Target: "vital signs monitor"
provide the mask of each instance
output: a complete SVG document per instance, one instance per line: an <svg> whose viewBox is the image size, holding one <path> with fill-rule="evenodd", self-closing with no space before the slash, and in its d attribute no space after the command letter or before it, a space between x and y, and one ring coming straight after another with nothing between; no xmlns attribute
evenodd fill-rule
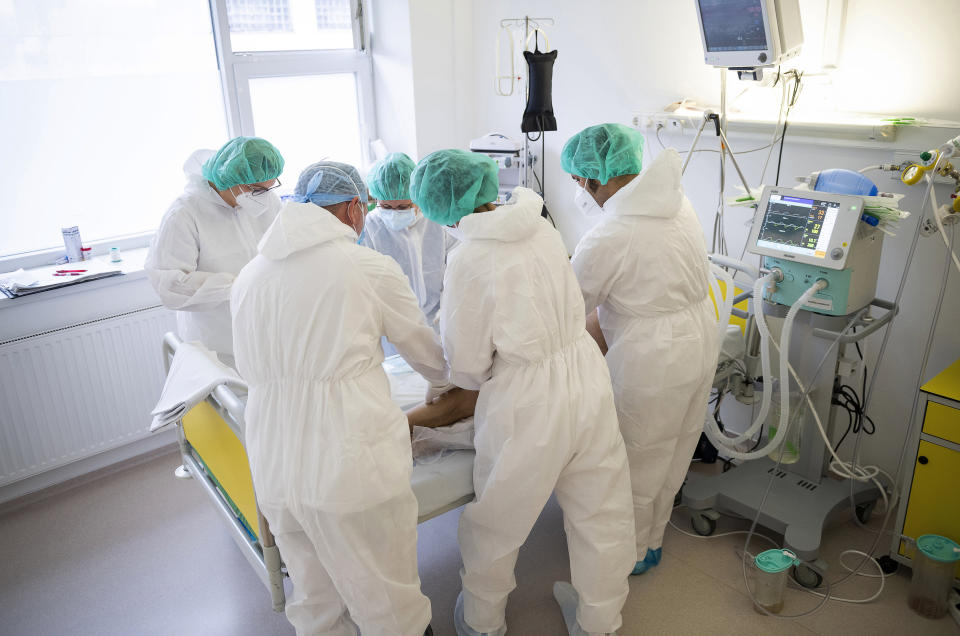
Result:
<svg viewBox="0 0 960 636"><path fill-rule="evenodd" d="M803 43L803 35L798 0L694 0L699 19L705 62L711 66L745 69L776 65L798 53Z"/></svg>

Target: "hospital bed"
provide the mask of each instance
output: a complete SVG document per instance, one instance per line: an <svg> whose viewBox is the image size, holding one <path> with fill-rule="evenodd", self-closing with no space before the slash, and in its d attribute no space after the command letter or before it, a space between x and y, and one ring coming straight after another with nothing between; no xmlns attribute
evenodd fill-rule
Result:
<svg viewBox="0 0 960 636"><path fill-rule="evenodd" d="M748 360L747 325L752 318L749 312L749 302L752 295L753 282L761 275L758 270L748 264L716 254L710 254L712 268L724 267L732 273L737 272L743 274L747 280L734 282L732 307L728 326L722 339L712 388L722 391L733 388L735 394L743 389L744 385L752 380L751 371L755 371ZM715 276L715 280L711 281L710 296L719 315L721 305L717 301L718 295L726 296L726 283L719 276Z"/></svg>
<svg viewBox="0 0 960 636"><path fill-rule="evenodd" d="M286 575L279 552L266 520L257 505L243 440L245 398L224 385L220 385L202 402L185 414L177 426L182 465L174 472L178 478L192 479L198 483L227 525L230 535L270 593L274 611L283 611L285 606L283 580ZM449 452L424 464L415 463L412 475L412 489L418 500L420 523L470 502L474 497L472 480L474 451L459 450ZM414 371L397 355L384 361L394 402L404 410L422 403L428 382ZM175 334L167 333L163 340L164 361L168 369L181 341Z"/></svg>

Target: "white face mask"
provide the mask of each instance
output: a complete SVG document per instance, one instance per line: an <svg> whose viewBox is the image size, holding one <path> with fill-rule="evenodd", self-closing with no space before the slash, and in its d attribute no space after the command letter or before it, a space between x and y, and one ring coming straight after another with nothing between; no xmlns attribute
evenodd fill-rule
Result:
<svg viewBox="0 0 960 636"><path fill-rule="evenodd" d="M444 229L446 233L460 242L463 242L465 237L460 229L456 227L445 226Z"/></svg>
<svg viewBox="0 0 960 636"><path fill-rule="evenodd" d="M281 204L279 197L274 192L268 192L258 195L254 195L250 192L242 192L235 196L236 204L237 209L254 216L259 216L267 211L274 212L279 211Z"/></svg>
<svg viewBox="0 0 960 636"><path fill-rule="evenodd" d="M574 203L581 213L588 217L594 217L601 214L603 210L596 202L592 195L584 188L578 185L574 195Z"/></svg>
<svg viewBox="0 0 960 636"><path fill-rule="evenodd" d="M417 217L415 209L411 208L404 210L395 210L378 207L379 213L385 224L389 229L395 232L400 232L413 224Z"/></svg>

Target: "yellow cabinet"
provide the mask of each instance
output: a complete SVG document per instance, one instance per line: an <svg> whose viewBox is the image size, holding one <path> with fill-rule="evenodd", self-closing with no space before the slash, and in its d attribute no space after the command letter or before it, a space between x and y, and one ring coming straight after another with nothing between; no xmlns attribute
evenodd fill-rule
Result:
<svg viewBox="0 0 960 636"><path fill-rule="evenodd" d="M921 535L933 533L956 539L960 538L960 490L957 486L957 479L960 474L960 452L922 439L919 446L902 533L909 537L915 538ZM901 540L900 555L908 557L912 556L913 548ZM960 566L956 575L960 576Z"/></svg>
<svg viewBox="0 0 960 636"><path fill-rule="evenodd" d="M923 433L951 442L960 444L960 410L935 402L928 402L924 420Z"/></svg>
<svg viewBox="0 0 960 636"><path fill-rule="evenodd" d="M960 542L960 430L960 360L923 385L919 396L918 421L913 428L913 438L906 441L911 447L914 463L911 477L905 484L899 509L897 529L891 549L892 556L900 561L910 565L914 551L913 540L924 534L938 534ZM960 579L960 565L956 575Z"/></svg>

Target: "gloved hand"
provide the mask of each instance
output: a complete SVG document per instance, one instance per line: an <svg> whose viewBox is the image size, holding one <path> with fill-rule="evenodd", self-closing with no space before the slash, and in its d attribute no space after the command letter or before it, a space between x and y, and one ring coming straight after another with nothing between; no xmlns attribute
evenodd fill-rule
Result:
<svg viewBox="0 0 960 636"><path fill-rule="evenodd" d="M425 398L425 403L430 404L439 397L444 394L457 387L451 383L435 384L430 383Z"/></svg>

